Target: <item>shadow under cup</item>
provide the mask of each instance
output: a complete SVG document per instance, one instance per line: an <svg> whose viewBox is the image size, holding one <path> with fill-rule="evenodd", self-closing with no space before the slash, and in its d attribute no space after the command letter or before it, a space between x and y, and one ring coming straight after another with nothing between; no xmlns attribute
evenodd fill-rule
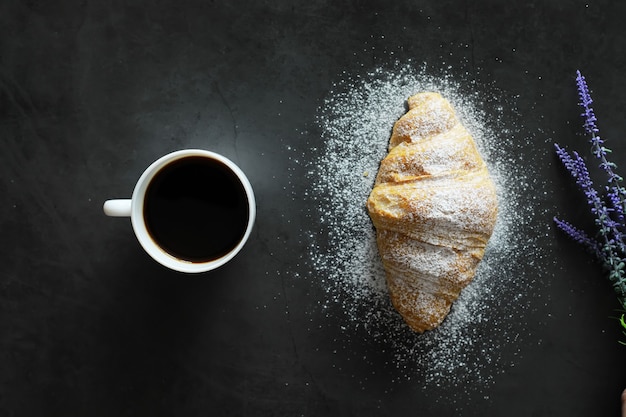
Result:
<svg viewBox="0 0 626 417"><path fill-rule="evenodd" d="M253 191L245 175L233 162L218 154L200 150L187 150L172 153L156 161L144 172L133 192L131 211L131 220L138 239L143 248L156 260L169 268L183 272L204 272L217 268L230 260L241 250L249 236L253 225L256 211Z"/></svg>

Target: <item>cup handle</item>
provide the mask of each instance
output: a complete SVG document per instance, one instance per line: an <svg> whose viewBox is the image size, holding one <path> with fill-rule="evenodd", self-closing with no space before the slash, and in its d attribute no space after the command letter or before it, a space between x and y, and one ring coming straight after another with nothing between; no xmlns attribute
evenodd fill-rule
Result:
<svg viewBox="0 0 626 417"><path fill-rule="evenodd" d="M105 215L113 217L131 217L131 199L114 199L105 201L103 208Z"/></svg>

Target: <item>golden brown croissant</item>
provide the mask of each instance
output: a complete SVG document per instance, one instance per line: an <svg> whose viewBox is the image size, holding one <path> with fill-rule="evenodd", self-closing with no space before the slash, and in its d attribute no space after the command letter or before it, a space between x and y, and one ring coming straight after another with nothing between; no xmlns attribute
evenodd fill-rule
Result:
<svg viewBox="0 0 626 417"><path fill-rule="evenodd" d="M459 122L451 105L439 93L420 93L408 98L409 111L395 123L390 141L388 154L381 163L374 187L367 201L367 208L376 230L378 248L386 273L386 279L393 305L412 329L420 333L437 327L447 315L453 302L473 278L495 225L497 214L497 198L494 184L470 134Z"/></svg>

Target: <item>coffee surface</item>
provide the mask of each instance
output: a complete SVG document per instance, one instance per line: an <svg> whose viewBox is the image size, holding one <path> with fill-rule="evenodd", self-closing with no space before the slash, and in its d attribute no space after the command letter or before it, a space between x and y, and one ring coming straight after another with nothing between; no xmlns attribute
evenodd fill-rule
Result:
<svg viewBox="0 0 626 417"><path fill-rule="evenodd" d="M157 244L173 257L192 262L206 262L220 258L232 250L244 236L249 220L248 202L245 190L239 178L225 165L219 161L207 158L194 156L180 159L172 162L161 169L155 176L147 189L144 204L144 217L148 231Z"/></svg>

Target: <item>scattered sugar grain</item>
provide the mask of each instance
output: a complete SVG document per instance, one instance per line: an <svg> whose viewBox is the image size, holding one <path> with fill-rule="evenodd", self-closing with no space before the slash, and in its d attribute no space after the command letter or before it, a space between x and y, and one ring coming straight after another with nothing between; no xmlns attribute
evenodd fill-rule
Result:
<svg viewBox="0 0 626 417"><path fill-rule="evenodd" d="M535 241L537 234L525 232L536 215L532 204L526 204L526 195L541 195L543 184L528 176L528 164L519 148L532 146L530 139L520 142L518 125L504 107L515 113L514 104L506 103L500 92L483 85L480 89L472 80L457 80L450 75L431 76L426 67L414 68L411 64L390 69L378 69L364 76L346 77L333 86L317 115L322 141L305 167L311 187L306 193L315 208L310 215L320 219L320 228L302 232L312 241L306 262L313 271L311 277L326 290L327 297L318 304L328 315L333 306L341 306L340 326L347 338L362 334L379 344L379 350L389 355L389 365L397 369L393 382L420 378L425 387L465 386L466 391L470 387L489 385L496 376L515 364L511 359L511 344L519 344L530 332L522 317L533 281L524 275L519 267L521 259L539 259L537 263L525 265L539 275L544 251ZM375 233L365 207L365 202L372 188L380 162L386 154L392 128L396 120L406 112L406 101L409 96L422 91L437 91L452 104L461 122L473 136L496 184L499 202L499 214L495 229L473 282L465 288L440 327L420 335L410 331L390 303L383 269L376 246ZM495 110L486 111L495 102Z"/></svg>

